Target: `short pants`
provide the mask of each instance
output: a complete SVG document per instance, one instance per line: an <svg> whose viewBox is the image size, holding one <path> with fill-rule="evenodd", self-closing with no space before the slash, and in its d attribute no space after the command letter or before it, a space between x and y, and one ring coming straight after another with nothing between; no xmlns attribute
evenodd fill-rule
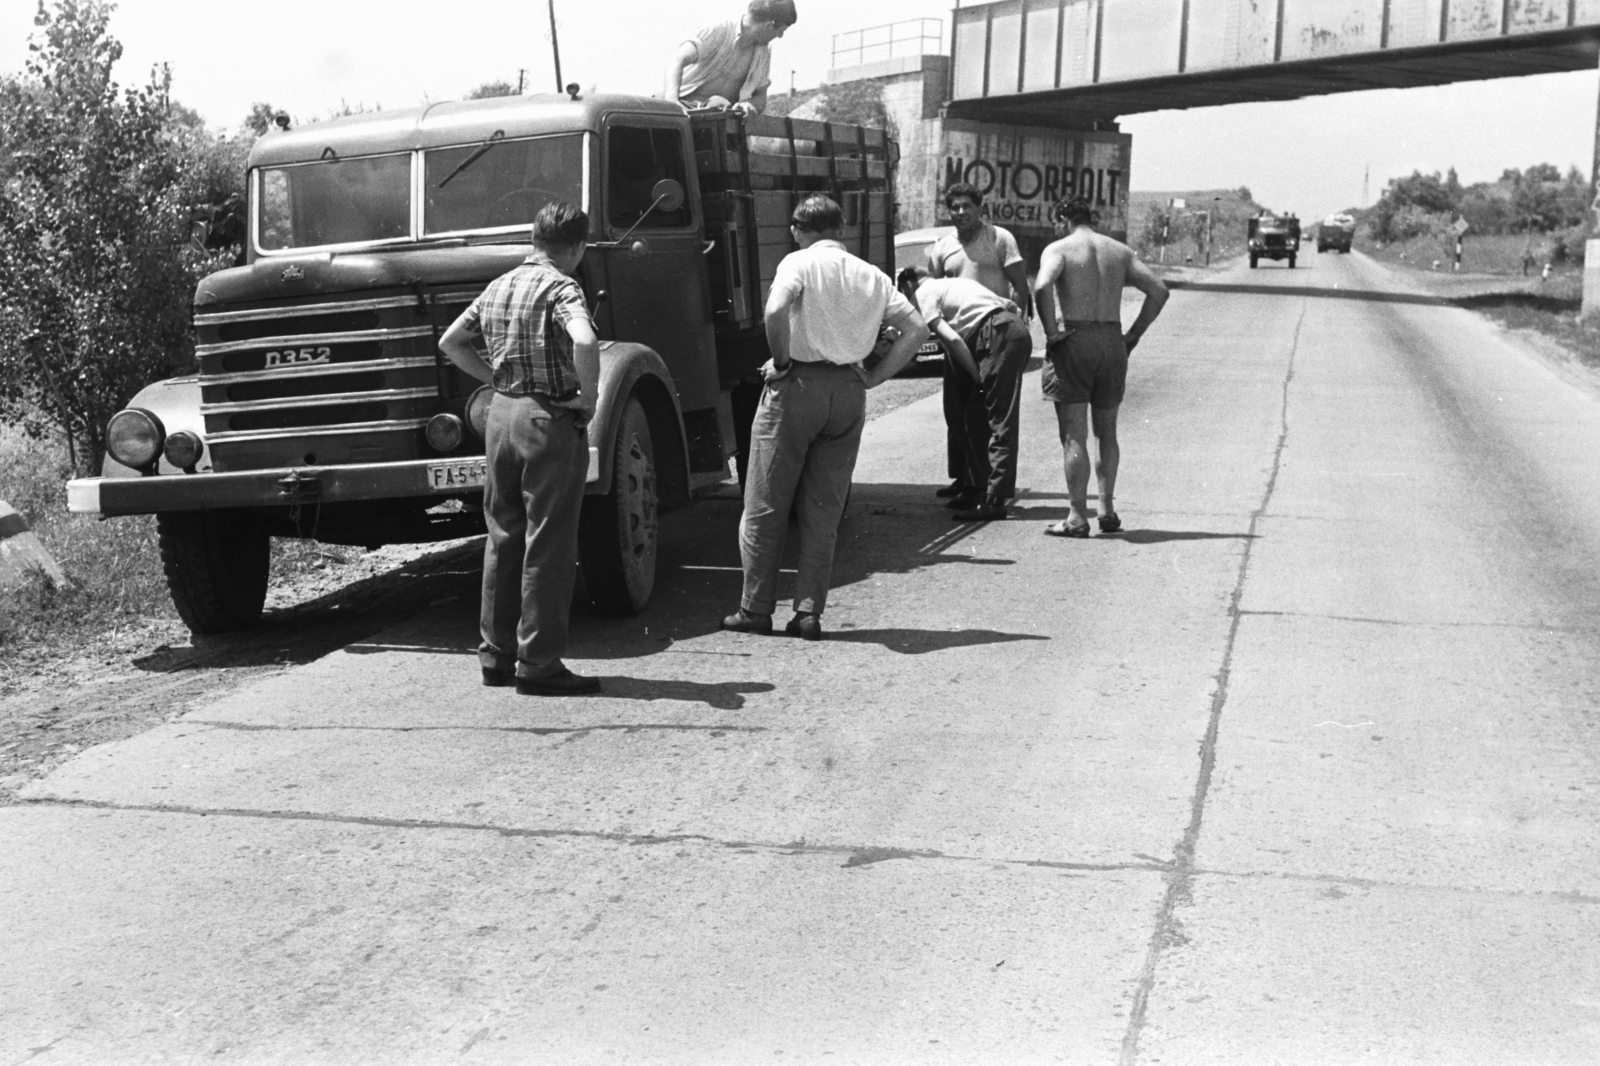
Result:
<svg viewBox="0 0 1600 1066"><path fill-rule="evenodd" d="M1096 408L1114 408L1122 402L1125 392L1128 357L1120 323L1079 321L1063 321L1063 328L1072 331L1067 337L1049 345L1041 379L1043 394L1051 402L1066 404L1089 404Z"/></svg>

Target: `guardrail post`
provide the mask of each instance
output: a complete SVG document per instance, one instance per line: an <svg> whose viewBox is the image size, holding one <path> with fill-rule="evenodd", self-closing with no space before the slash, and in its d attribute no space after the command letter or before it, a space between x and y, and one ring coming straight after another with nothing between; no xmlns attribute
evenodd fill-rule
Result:
<svg viewBox="0 0 1600 1066"><path fill-rule="evenodd" d="M1600 235L1600 201L1600 140L1597 141L1591 167L1591 178L1589 189L1591 200L1589 225L1590 237L1586 242L1583 271L1582 301L1580 317L1587 319L1600 314ZM1596 123L1597 135L1600 135L1600 101L1597 101Z"/></svg>

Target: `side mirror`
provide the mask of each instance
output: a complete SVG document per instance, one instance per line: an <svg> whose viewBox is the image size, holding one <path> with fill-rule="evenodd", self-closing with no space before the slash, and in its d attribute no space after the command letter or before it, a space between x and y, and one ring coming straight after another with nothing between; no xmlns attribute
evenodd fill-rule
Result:
<svg viewBox="0 0 1600 1066"><path fill-rule="evenodd" d="M684 202L686 194L682 185L674 179L667 178L659 181L652 188L653 209L659 209L666 212L674 212L680 209Z"/></svg>

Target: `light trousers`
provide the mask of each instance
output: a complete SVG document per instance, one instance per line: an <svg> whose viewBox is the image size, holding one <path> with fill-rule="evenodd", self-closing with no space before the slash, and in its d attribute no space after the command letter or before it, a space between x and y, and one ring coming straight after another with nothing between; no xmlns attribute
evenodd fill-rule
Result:
<svg viewBox="0 0 1600 1066"><path fill-rule="evenodd" d="M797 513L800 538L794 601L795 611L822 614L826 604L839 523L849 491L865 421L865 385L853 366L796 362L785 377L766 386L754 420L743 511L739 534L744 583L741 605L748 612L771 614L776 604L778 578L791 508Z"/></svg>

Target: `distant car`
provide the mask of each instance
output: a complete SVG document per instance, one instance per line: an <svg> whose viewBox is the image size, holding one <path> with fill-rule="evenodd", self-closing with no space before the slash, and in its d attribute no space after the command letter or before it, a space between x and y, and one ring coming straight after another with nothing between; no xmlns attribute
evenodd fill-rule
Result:
<svg viewBox="0 0 1600 1066"><path fill-rule="evenodd" d="M946 226L918 229L896 234L894 241L895 269L897 274L908 266L922 266L926 264L928 251L938 240L955 233L954 227ZM943 358L943 347L935 340L931 338L916 351L914 363Z"/></svg>
<svg viewBox="0 0 1600 1066"><path fill-rule="evenodd" d="M1319 253L1334 247L1346 255L1350 252L1356 220L1349 214L1336 214L1323 219L1317 227L1317 249Z"/></svg>

